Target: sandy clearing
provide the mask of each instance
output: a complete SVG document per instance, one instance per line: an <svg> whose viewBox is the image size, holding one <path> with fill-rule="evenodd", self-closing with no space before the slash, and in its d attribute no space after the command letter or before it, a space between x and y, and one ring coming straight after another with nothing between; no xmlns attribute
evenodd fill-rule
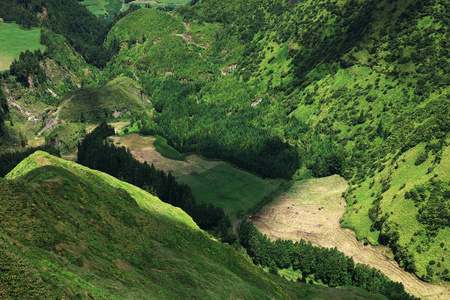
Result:
<svg viewBox="0 0 450 300"><path fill-rule="evenodd" d="M443 286L433 285L420 281L416 276L401 269L388 253L388 247L364 246L362 242L357 241L355 233L351 230L341 228L339 221L345 211L346 203L341 194L347 189L347 182L341 177L335 175L326 178L312 179L295 183L292 188L272 201L251 218L256 227L271 238L291 239L297 241L304 239L310 241L313 245L325 247L336 247L347 255L352 256L355 262L368 264L380 270L393 280L402 282L408 292L424 299L450 299L450 290Z"/></svg>
<svg viewBox="0 0 450 300"><path fill-rule="evenodd" d="M170 159L162 156L155 148L153 144L156 138L148 136L140 136L137 134L130 134L123 136L112 136L111 138L116 146L124 146L129 149L134 157L141 162L146 162L151 165L152 164L158 169L168 172L174 172L178 174L183 174L200 173L212 168L222 162L216 161L211 161L205 160L195 154L186 156L184 161Z"/></svg>

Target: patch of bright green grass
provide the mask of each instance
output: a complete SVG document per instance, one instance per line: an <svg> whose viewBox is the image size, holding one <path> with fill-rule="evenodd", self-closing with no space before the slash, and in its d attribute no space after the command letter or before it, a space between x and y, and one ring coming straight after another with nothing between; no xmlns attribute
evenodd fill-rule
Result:
<svg viewBox="0 0 450 300"><path fill-rule="evenodd" d="M81 2L90 12L98 17L109 17L111 18L118 14L121 10L123 1L121 0L85 0Z"/></svg>
<svg viewBox="0 0 450 300"><path fill-rule="evenodd" d="M27 50L34 51L38 49L42 51L46 50L44 46L40 44L40 29L36 28L32 29L22 29L19 25L12 23L6 23L0 22L0 71L7 70L10 66L14 59L18 59L20 53Z"/></svg>
<svg viewBox="0 0 450 300"><path fill-rule="evenodd" d="M160 136L156 135L156 139L153 144L156 150L162 155L167 158L178 160L183 158L184 156L175 149L169 145L167 144L167 140Z"/></svg>
<svg viewBox="0 0 450 300"><path fill-rule="evenodd" d="M265 180L253 174L237 168L230 164L222 161L217 161L214 167L198 172L184 172L176 169L173 174L179 182L188 184L192 189L197 202L201 203L214 204L215 206L222 207L232 221L237 217L238 212L250 212L260 202L277 189L284 180L279 179L273 180Z"/></svg>
<svg viewBox="0 0 450 300"><path fill-rule="evenodd" d="M97 16L101 16L105 15L105 11L104 11L99 7L96 5L90 5L86 7L88 8L87 9L93 14Z"/></svg>

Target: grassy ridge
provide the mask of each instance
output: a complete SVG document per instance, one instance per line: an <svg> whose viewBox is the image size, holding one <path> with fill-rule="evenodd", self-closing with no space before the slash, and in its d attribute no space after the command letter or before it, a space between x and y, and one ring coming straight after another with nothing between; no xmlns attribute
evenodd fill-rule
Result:
<svg viewBox="0 0 450 300"><path fill-rule="evenodd" d="M139 298L168 299L192 297L214 299L234 298L283 299L291 298L277 285L279 278L269 277L230 247L213 240L200 230L186 214L141 190L107 175L52 156L44 152L39 151L24 160L0 182L1 203L0 210L0 262L3 272L0 281L3 296L32 299L62 297L89 297L95 299L122 299ZM346 300L356 290L338 291L284 282L284 286L292 295L292 299L302 298L300 290L308 291L308 297L335 297ZM357 290L358 298L364 299L373 298L369 294Z"/></svg>
<svg viewBox="0 0 450 300"><path fill-rule="evenodd" d="M192 221L192 219L181 210L164 203L157 198L144 191L129 184L118 180L115 178L102 172L91 170L81 165L58 158L41 151L38 151L24 160L15 168L10 173L5 176L5 179L15 179L24 175L36 168L47 165L56 165L66 169L78 176L84 178L89 178L90 182L107 183L113 187L122 189L129 193L141 207L151 210L154 213L162 214L164 217L172 219L173 222L177 223L181 222L185 226L195 229L198 229L197 225Z"/></svg>

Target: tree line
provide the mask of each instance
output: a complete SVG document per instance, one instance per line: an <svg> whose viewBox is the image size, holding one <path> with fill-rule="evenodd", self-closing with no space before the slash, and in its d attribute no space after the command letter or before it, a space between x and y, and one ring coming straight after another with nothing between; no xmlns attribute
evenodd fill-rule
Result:
<svg viewBox="0 0 450 300"><path fill-rule="evenodd" d="M294 271L300 271L302 275L301 281L306 282L320 281L330 287L355 286L363 288L372 293L379 293L386 296L389 299L413 300L418 298L410 295L405 291L402 283L392 281L378 270L367 265L354 263L353 258L346 256L343 252L338 251L336 247L331 249L313 246L311 243L304 240L295 243L291 240L280 240L272 241L265 235L258 231L251 221L243 220L238 227L240 244L245 248L255 264L265 267L269 267L269 270L276 273L277 268L287 268L292 267Z"/></svg>
<svg viewBox="0 0 450 300"><path fill-rule="evenodd" d="M171 174L166 174L163 170L158 170L152 165L137 161L125 147L118 147L105 141L107 137L115 134L113 127L106 124L106 122L102 122L94 131L86 136L78 145L78 157L77 162L92 169L99 170L143 189L158 197L163 201L170 204L181 208L192 217L199 227L205 230L211 231L224 242L233 243L236 238L233 233L229 218L222 209L211 204L197 203L190 187L184 184L179 184Z"/></svg>
<svg viewBox="0 0 450 300"><path fill-rule="evenodd" d="M0 86L0 135L4 134L3 133L3 131L4 121L7 120L9 113L9 109L7 99L7 97L4 91L2 86Z"/></svg>

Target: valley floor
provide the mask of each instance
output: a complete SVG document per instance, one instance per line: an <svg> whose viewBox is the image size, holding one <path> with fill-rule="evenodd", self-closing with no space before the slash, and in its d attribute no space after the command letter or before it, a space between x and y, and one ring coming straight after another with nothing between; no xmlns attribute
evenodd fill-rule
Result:
<svg viewBox="0 0 450 300"><path fill-rule="evenodd" d="M332 248L336 247L345 254L352 257L356 263L368 264L380 270L394 281L402 282L407 292L424 299L450 299L450 290L443 286L434 285L423 282L412 274L405 271L393 260L393 256L387 247L375 247L370 245L364 246L363 242L357 241L355 233L349 229L341 228L339 221L345 212L346 203L341 194L347 189L347 182L341 177L336 175L324 178L313 179L297 182L286 192L264 207L256 214L250 218L258 229L272 239L290 239L294 241L306 240L317 246Z"/></svg>

